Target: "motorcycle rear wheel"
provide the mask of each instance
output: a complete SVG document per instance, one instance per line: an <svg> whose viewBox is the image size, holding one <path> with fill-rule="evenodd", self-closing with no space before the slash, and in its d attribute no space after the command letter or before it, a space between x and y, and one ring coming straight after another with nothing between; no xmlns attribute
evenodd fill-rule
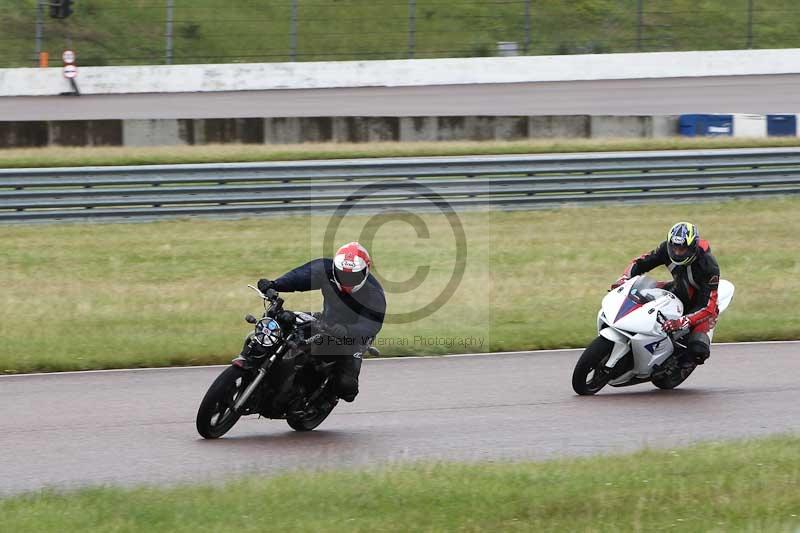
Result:
<svg viewBox="0 0 800 533"><path fill-rule="evenodd" d="M593 395L600 391L608 382L611 378L611 373L602 371L604 364L608 359L615 343L599 335L584 351L576 364L572 378L572 385L575 392L580 395Z"/></svg>
<svg viewBox="0 0 800 533"><path fill-rule="evenodd" d="M248 383L246 371L236 366L230 366L221 373L212 384L201 402L196 419L196 427L199 434L205 439L215 439L221 437L233 427L241 416L233 410L234 403L244 391Z"/></svg>
<svg viewBox="0 0 800 533"><path fill-rule="evenodd" d="M333 401L327 402L323 408L318 408L317 413L309 417L297 416L287 416L287 424L293 429L297 431L311 431L320 425L329 415L335 407L338 401Z"/></svg>

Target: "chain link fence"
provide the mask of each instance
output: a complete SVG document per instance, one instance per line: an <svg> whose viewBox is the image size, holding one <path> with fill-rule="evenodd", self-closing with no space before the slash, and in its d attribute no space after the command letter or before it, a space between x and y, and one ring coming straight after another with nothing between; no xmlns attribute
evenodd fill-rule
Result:
<svg viewBox="0 0 800 533"><path fill-rule="evenodd" d="M74 0L74 14L63 20L48 18L48 0L0 0L0 67L38 66L41 51L56 60L64 48L77 50L79 65L112 65L307 61L597 53L799 47L800 2L793 0L578 0L276 0L129 0Z"/></svg>

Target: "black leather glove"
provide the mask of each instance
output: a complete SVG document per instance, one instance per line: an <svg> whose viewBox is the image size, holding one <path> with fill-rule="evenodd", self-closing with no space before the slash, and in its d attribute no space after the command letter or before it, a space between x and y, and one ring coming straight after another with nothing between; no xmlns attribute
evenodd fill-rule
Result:
<svg viewBox="0 0 800 533"><path fill-rule="evenodd" d="M345 337L348 333L347 327L341 324L327 324L326 329L327 333L332 336L342 338L340 337Z"/></svg>
<svg viewBox="0 0 800 533"><path fill-rule="evenodd" d="M257 287L262 293L266 293L270 289L274 289L275 283L274 281L265 278L261 278L257 283Z"/></svg>

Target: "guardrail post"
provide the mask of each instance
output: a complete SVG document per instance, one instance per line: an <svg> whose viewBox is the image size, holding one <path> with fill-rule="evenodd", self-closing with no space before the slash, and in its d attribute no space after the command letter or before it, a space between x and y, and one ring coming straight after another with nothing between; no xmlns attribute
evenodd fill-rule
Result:
<svg viewBox="0 0 800 533"><path fill-rule="evenodd" d="M173 22L174 0L168 0L166 6L166 43L165 60L167 65L171 65L173 61Z"/></svg>
<svg viewBox="0 0 800 533"><path fill-rule="evenodd" d="M35 57L34 55L35 66L39 66L42 46L43 29L44 9L44 0L37 0L37 14L35 30Z"/></svg>
<svg viewBox="0 0 800 533"><path fill-rule="evenodd" d="M297 0L292 0L291 5L290 30L290 61L295 62L297 59L297 41L298 9Z"/></svg>
<svg viewBox="0 0 800 533"><path fill-rule="evenodd" d="M525 0L525 13L524 17L525 23L525 31L524 46L523 50L524 54L529 54L531 47L531 0Z"/></svg>
<svg viewBox="0 0 800 533"><path fill-rule="evenodd" d="M637 0L637 20L636 43L636 47L637 51L642 52L643 28L643 20L644 0Z"/></svg>
<svg viewBox="0 0 800 533"><path fill-rule="evenodd" d="M408 41L407 58L413 59L415 55L416 20L416 0L408 0Z"/></svg>

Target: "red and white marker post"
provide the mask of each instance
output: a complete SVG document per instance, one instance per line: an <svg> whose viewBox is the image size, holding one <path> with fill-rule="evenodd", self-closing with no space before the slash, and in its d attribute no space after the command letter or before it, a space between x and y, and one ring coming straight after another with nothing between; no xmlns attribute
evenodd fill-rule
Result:
<svg viewBox="0 0 800 533"><path fill-rule="evenodd" d="M76 55L74 51L70 50L64 50L62 54L62 60L64 64L62 72L65 79L69 80L73 90L71 93L63 93L61 94L80 95L77 85L75 78L76 79L78 75L78 69L76 63Z"/></svg>

